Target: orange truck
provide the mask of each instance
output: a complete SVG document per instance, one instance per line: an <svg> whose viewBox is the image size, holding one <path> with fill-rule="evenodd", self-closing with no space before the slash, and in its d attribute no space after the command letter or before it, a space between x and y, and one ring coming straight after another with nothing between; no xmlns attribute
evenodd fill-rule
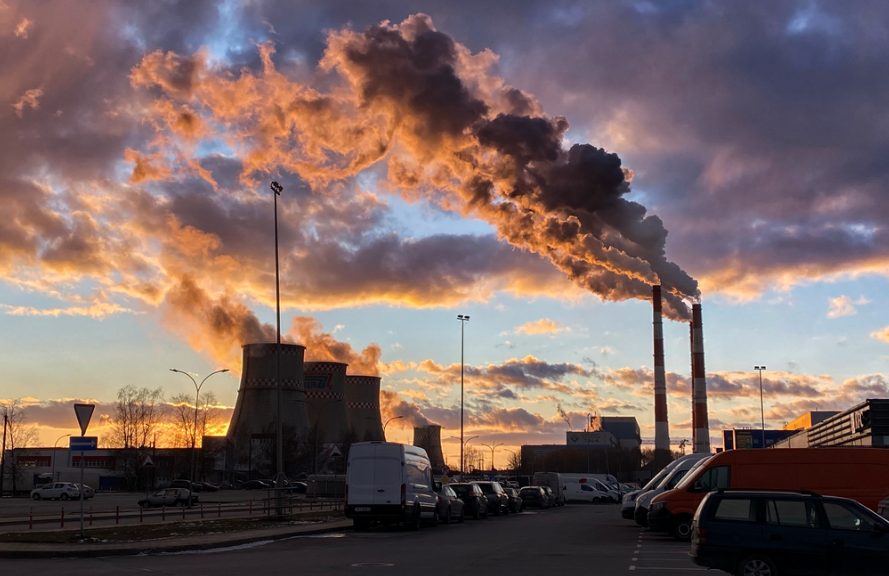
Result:
<svg viewBox="0 0 889 576"><path fill-rule="evenodd" d="M801 491L852 498L876 512L879 501L889 494L889 448L838 447L833 448L743 449L726 451L715 455L696 470L689 474L673 489L656 496L651 503L648 515L649 527L653 530L670 532L677 539L689 539L692 519L698 506L708 492L723 489Z"/></svg>

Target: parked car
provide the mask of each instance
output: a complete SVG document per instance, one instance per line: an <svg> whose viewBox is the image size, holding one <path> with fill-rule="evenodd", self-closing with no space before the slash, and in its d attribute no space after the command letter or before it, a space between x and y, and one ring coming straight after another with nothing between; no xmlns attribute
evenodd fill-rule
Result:
<svg viewBox="0 0 889 576"><path fill-rule="evenodd" d="M519 494L522 498L524 507L534 507L543 509L549 507L549 498L541 486L526 486L519 489Z"/></svg>
<svg viewBox="0 0 889 576"><path fill-rule="evenodd" d="M183 488L191 491L192 492L199 492L202 488L201 484L196 482L194 483L189 480L185 479L175 479L169 483L169 488Z"/></svg>
<svg viewBox="0 0 889 576"><path fill-rule="evenodd" d="M247 490L262 489L270 489L272 486L263 480L253 479L255 480L249 480L242 483L239 488Z"/></svg>
<svg viewBox="0 0 889 576"><path fill-rule="evenodd" d="M201 482L195 482L194 484L196 491L207 492L217 492L220 488L219 486L205 481Z"/></svg>
<svg viewBox="0 0 889 576"><path fill-rule="evenodd" d="M306 482L300 481L292 481L287 484L286 491L290 493L306 494L308 486Z"/></svg>
<svg viewBox="0 0 889 576"><path fill-rule="evenodd" d="M512 487L508 487L503 489L509 498L509 508L511 512L516 513L521 512L523 507L523 500L519 493L517 489Z"/></svg>
<svg viewBox="0 0 889 576"><path fill-rule="evenodd" d="M699 565L742 575L772 576L778 574L858 576L863 575L889 575L889 521L852 499L803 493L768 491L719 491L707 494L696 511L692 524L691 558Z"/></svg>
<svg viewBox="0 0 889 576"><path fill-rule="evenodd" d="M69 482L54 482L31 490L30 496L33 500L50 499L55 499L66 500L79 498L80 494L76 484Z"/></svg>
<svg viewBox="0 0 889 576"><path fill-rule="evenodd" d="M688 540L693 516L706 494L711 491L721 489L804 490L850 498L875 511L880 500L886 496L889 485L889 452L883 448L850 446L846 447L800 448L783 448L779 450L745 449L728 450L711 456L704 464L687 474L675 488L657 496L652 500L648 515L648 526L655 531L669 531L678 539Z"/></svg>
<svg viewBox="0 0 889 576"><path fill-rule="evenodd" d="M488 500L488 511L495 515L508 514L510 511L509 498L498 481L476 481L475 484L479 486Z"/></svg>
<svg viewBox="0 0 889 576"><path fill-rule="evenodd" d="M558 506L560 504L554 492L550 486L541 486L547 498L548 503L548 507Z"/></svg>
<svg viewBox="0 0 889 576"><path fill-rule="evenodd" d="M78 489L83 491L83 497L85 500L95 497L95 490L91 486L84 484L75 483Z"/></svg>
<svg viewBox="0 0 889 576"><path fill-rule="evenodd" d="M465 514L477 519L488 516L488 500L478 485L474 483L453 483L448 485L465 504Z"/></svg>
<svg viewBox="0 0 889 576"><path fill-rule="evenodd" d="M187 489L183 488L167 488L158 491L138 501L140 507L188 506L190 506L198 502L198 496Z"/></svg>
<svg viewBox="0 0 889 576"><path fill-rule="evenodd" d="M440 520L445 523L449 523L453 520L463 522L465 517L464 512L465 504L457 495L449 485L436 482L436 491L438 495L437 513Z"/></svg>

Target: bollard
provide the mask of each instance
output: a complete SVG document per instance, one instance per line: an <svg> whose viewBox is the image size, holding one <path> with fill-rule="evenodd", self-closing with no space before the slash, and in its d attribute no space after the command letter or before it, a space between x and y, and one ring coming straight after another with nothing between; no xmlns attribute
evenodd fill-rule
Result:
<svg viewBox="0 0 889 576"><path fill-rule="evenodd" d="M163 505L161 506L162 510L162 521L165 521L165 516L166 506Z"/></svg>
<svg viewBox="0 0 889 576"><path fill-rule="evenodd" d="M119 523L120 518L119 509L119 505L115 507L115 524L118 525Z"/></svg>
<svg viewBox="0 0 889 576"><path fill-rule="evenodd" d="M29 530L32 530L33 528L33 509L31 508L29 508Z"/></svg>
<svg viewBox="0 0 889 576"><path fill-rule="evenodd" d="M139 517L139 522L140 524L143 523L143 508L144 507L140 506L139 511L140 512Z"/></svg>
<svg viewBox="0 0 889 576"><path fill-rule="evenodd" d="M203 520L204 518L204 507L202 502L200 505L200 515Z"/></svg>
<svg viewBox="0 0 889 576"><path fill-rule="evenodd" d="M60 520L60 528L64 528L64 507L61 507Z"/></svg>
<svg viewBox="0 0 889 576"><path fill-rule="evenodd" d="M252 516L253 501L252 498L249 502L248 513L249 516Z"/></svg>
<svg viewBox="0 0 889 576"><path fill-rule="evenodd" d="M91 507L90 506L89 515L89 526L92 527L93 525L93 512Z"/></svg>
<svg viewBox="0 0 889 576"><path fill-rule="evenodd" d="M185 512L186 508L183 504L182 508L181 517L182 515L182 520L185 520Z"/></svg>
<svg viewBox="0 0 889 576"><path fill-rule="evenodd" d="M217 516L218 518L221 517L221 504L222 503L218 504Z"/></svg>

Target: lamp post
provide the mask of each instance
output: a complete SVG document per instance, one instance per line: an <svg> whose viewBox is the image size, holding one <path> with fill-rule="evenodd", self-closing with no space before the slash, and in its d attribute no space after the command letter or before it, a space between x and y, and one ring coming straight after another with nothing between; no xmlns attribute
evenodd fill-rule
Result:
<svg viewBox="0 0 889 576"><path fill-rule="evenodd" d="M55 472L55 467L56 457L55 459L57 445L59 440L66 437L70 437L71 435L70 433L64 434L57 438L54 443L52 454L52 470L51 475L53 483L56 481Z"/></svg>
<svg viewBox="0 0 889 576"><path fill-rule="evenodd" d="M198 383L191 373L174 368L170 368L169 371L177 373L184 374L191 380L194 385L196 393L196 397L194 411L191 450L192 454L191 477L193 483L196 479L196 447L197 423L199 400L199 395L202 385L212 376L219 373L229 372L228 368L219 369L212 372L205 377Z"/></svg>
<svg viewBox="0 0 889 576"><path fill-rule="evenodd" d="M461 377L460 400L460 427L461 449L460 457L461 467L461 474L464 470L464 447L465 443L463 439L464 435L464 329L465 323L470 320L470 316L458 313L457 318L460 322L461 328Z"/></svg>
<svg viewBox="0 0 889 576"><path fill-rule="evenodd" d="M276 500L276 517L283 518L283 507L282 490L284 478L283 455L283 440L281 406L280 359L281 332L280 327L280 294L279 271L278 234L277 203L277 198L283 191L283 186L273 180L269 186L273 192L274 208L275 271L276 291L276 336L275 359L276 417L276 485L279 489Z"/></svg>
<svg viewBox="0 0 889 576"><path fill-rule="evenodd" d="M404 418L404 416L395 416L388 419L387 419L383 426L383 430L384 440L385 438L385 432L386 428L391 421Z"/></svg>
<svg viewBox="0 0 889 576"><path fill-rule="evenodd" d="M766 370L766 366L760 366L758 365L753 368L759 373L759 386L760 390L761 410L761 421L762 447L765 448L766 446L765 436L764 417L763 389L762 372Z"/></svg>
<svg viewBox="0 0 889 576"><path fill-rule="evenodd" d="M465 446L467 446L472 439L478 438L478 435L472 436L464 441L462 439L462 434L461 436L461 474L465 473L465 462L463 458Z"/></svg>
<svg viewBox="0 0 889 576"><path fill-rule="evenodd" d="M492 455L491 464L491 470L493 474L495 470L494 460L495 456L495 450L499 447L505 445L502 443L492 442L494 443L488 444L480 443L480 445L485 447L491 450Z"/></svg>

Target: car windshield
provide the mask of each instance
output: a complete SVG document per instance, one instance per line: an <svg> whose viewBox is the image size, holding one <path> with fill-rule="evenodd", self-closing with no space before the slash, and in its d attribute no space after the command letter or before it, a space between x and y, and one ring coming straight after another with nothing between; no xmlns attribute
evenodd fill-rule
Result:
<svg viewBox="0 0 889 576"><path fill-rule="evenodd" d="M672 468L664 468L641 488L640 491L647 491L655 489L660 483L672 470Z"/></svg>
<svg viewBox="0 0 889 576"><path fill-rule="evenodd" d="M494 489L492 484L488 483L480 483L476 485L481 488L482 492L486 494L490 494L494 493Z"/></svg>
<svg viewBox="0 0 889 576"><path fill-rule="evenodd" d="M692 483L703 465L714 457L710 456L705 458L704 458L694 464L688 471L683 478L674 488L677 489L683 489Z"/></svg>

